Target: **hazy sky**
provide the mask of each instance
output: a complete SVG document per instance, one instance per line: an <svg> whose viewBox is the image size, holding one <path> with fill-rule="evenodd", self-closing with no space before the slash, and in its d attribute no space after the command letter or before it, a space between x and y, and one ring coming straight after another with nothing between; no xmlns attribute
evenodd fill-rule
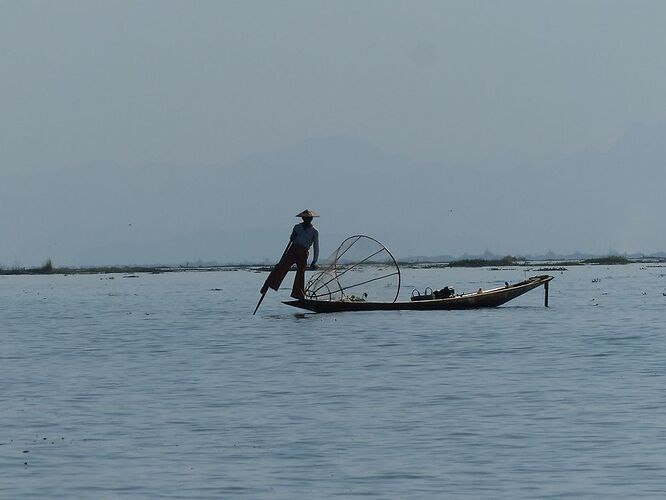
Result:
<svg viewBox="0 0 666 500"><path fill-rule="evenodd" d="M96 172L78 189L87 190L126 169L172 178L201 165L216 166L220 179L242 175L237 170L249 156L298 146L310 139L343 136L365 140L389 156L446 165L482 165L491 170L510 164L535 165L556 157L588 151L609 151L635 126L659 126L666 121L666 2L659 1L312 1L14 1L0 0L0 180L7 186L18 175L24 179L11 188L13 206L0 199L0 265L32 260L34 250L72 262L71 248L91 247L90 227L71 217L78 213L94 219L95 195L59 213L58 209L71 194L64 185L58 193L18 189L49 175L70 175L82 168ZM200 211L189 206L189 220L204 218L210 231L236 229L239 212L201 200L193 193L187 204L201 203ZM317 178L316 169L311 179L294 179L309 196L283 204L288 212L330 204L320 202L332 194L318 189L316 197L307 183ZM181 199L161 199L160 213L173 214ZM246 192L245 201L271 213L271 204ZM60 230L71 246L67 253L54 250ZM369 190L366 204L394 206ZM561 249L585 249L586 243L564 233L570 244ZM131 199L135 213L156 209ZM178 229L176 224L163 228L165 241ZM107 206L103 211L105 224L115 224ZM425 248L423 253L448 253L446 248ZM51 238L42 241L44 216ZM150 261L149 248L137 260ZM475 240L468 251L483 250ZM278 230L289 232L290 218ZM117 225L128 226L129 213ZM644 246L660 245L660 241L644 241ZM181 260L198 258L195 251Z"/></svg>

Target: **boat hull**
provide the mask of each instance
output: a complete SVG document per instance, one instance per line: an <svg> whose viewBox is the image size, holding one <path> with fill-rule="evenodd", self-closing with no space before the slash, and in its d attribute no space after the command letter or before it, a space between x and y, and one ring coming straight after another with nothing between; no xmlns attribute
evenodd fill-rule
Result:
<svg viewBox="0 0 666 500"><path fill-rule="evenodd" d="M500 288L474 293L470 293L443 299L422 300L416 301L398 301L390 303L384 302L354 301L323 301L304 299L283 302L294 307L320 313L369 311L408 310L418 311L423 310L453 310L497 307L523 294L540 286L545 286L547 295L547 285L554 277L546 275L532 277L524 281Z"/></svg>

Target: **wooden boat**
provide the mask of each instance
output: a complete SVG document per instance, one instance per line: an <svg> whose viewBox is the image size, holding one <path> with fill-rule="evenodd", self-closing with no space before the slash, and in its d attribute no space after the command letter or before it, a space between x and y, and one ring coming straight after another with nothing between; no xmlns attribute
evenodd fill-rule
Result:
<svg viewBox="0 0 666 500"><path fill-rule="evenodd" d="M462 294L447 298L404 301L382 302L368 301L360 299L322 300L308 298L304 299L287 301L283 303L291 306L319 313L367 311L412 310L416 311L431 310L452 310L497 307L523 294L540 286L544 286L545 294L544 305L548 307L548 284L554 277L547 275L540 275L531 277L523 281L497 288Z"/></svg>
<svg viewBox="0 0 666 500"><path fill-rule="evenodd" d="M448 287L425 296L412 296L411 301L398 301L401 279L400 269L396 260L385 246L373 238L363 235L355 235L346 239L326 261L321 271L314 275L307 285L304 299L286 301L285 304L298 308L321 313L330 312L360 311L415 310L446 310L497 307L533 289L543 285L545 290L545 305L547 306L548 284L554 277L547 275L534 276L523 281L501 287L456 295ZM360 295L349 294L352 289Z"/></svg>

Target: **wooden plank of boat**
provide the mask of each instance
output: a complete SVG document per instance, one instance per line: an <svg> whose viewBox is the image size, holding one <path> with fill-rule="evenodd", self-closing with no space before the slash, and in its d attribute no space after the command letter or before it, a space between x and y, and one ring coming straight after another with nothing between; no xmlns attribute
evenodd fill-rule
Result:
<svg viewBox="0 0 666 500"><path fill-rule="evenodd" d="M548 275L533 276L526 280L503 287L472 293L468 293L448 298L416 301L375 302L359 300L343 300L333 301L304 299L283 302L291 306L319 313L369 311L402 310L449 310L497 307L535 288L542 286L547 290L548 284L554 277Z"/></svg>

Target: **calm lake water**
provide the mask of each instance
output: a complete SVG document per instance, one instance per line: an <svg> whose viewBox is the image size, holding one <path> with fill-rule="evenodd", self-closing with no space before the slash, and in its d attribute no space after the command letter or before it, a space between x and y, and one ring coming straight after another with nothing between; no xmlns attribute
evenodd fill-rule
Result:
<svg viewBox="0 0 666 500"><path fill-rule="evenodd" d="M266 274L247 271L122 275L0 277L0 496L4 498L68 497L213 498L326 498L330 497L425 498L660 498L666 490L666 267L631 265L573 267L553 274L549 308L543 308L543 289L537 289L497 309L465 311L303 314L280 303L290 291L270 292L256 316L251 316ZM403 270L404 298L415 288L451 286L459 292L524 279L524 269Z"/></svg>

